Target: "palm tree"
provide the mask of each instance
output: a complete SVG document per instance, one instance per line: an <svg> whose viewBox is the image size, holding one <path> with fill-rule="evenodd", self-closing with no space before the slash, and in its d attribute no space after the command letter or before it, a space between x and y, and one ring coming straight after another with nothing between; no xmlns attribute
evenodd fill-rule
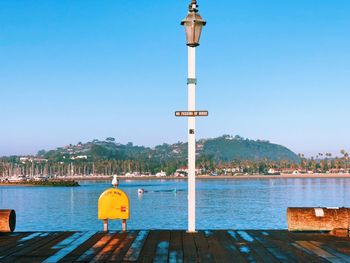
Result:
<svg viewBox="0 0 350 263"><path fill-rule="evenodd" d="M347 165L348 153L343 149L339 152L343 155L343 159L345 171L347 171Z"/></svg>

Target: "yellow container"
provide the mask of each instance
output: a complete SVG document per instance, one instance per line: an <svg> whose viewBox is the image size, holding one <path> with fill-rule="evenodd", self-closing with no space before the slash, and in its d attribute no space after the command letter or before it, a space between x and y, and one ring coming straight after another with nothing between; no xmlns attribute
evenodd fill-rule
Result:
<svg viewBox="0 0 350 263"><path fill-rule="evenodd" d="M129 219L130 212L129 209L129 199L125 192L119 189L113 188L109 188L102 193L99 198L98 203L98 219L102 220L113 219L123 219L121 220Z"/></svg>

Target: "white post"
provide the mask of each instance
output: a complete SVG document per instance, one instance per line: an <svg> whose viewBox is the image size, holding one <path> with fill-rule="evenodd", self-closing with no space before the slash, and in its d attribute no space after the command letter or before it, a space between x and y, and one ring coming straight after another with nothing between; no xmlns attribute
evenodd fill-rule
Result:
<svg viewBox="0 0 350 263"><path fill-rule="evenodd" d="M195 185L195 161L196 157L195 153L196 149L195 129L195 117L188 117L188 232L195 232ZM188 101L188 111L195 111L195 94L196 84L195 61L195 47L188 47Z"/></svg>
<svg viewBox="0 0 350 263"><path fill-rule="evenodd" d="M122 222L122 230L124 233L127 229L126 219L123 219Z"/></svg>
<svg viewBox="0 0 350 263"><path fill-rule="evenodd" d="M108 219L104 219L103 223L104 225L104 231L107 232L108 232Z"/></svg>

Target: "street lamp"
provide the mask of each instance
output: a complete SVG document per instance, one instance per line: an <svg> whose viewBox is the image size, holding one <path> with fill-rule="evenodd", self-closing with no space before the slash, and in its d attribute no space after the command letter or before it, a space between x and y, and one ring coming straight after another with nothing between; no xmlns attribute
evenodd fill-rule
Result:
<svg viewBox="0 0 350 263"><path fill-rule="evenodd" d="M191 4L189 6L189 11L187 16L181 23L185 28L187 43L188 47L195 47L199 45L200 35L201 35L202 27L206 25L206 23L202 18L198 12L197 6L198 8L197 2L196 0L192 0Z"/></svg>
<svg viewBox="0 0 350 263"><path fill-rule="evenodd" d="M188 89L188 111L195 111L195 92L197 80L196 81L195 64L195 47L198 46L202 28L206 23L199 14L197 9L198 5L196 0L192 0L189 9L187 16L181 23L185 28L188 50L188 77L187 81ZM188 232L196 232L195 221L195 158L196 145L195 136L195 117L188 117Z"/></svg>

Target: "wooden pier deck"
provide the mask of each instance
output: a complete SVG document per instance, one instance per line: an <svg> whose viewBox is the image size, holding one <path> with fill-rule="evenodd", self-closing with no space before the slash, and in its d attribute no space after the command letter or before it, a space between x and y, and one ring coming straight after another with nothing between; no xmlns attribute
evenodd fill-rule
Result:
<svg viewBox="0 0 350 263"><path fill-rule="evenodd" d="M0 262L111 262L269 262L350 262L350 237L337 237L320 233L293 233L283 230L226 230L200 231L194 234L189 234L184 231L170 230L156 230L142 231L114 232L20 232L9 234L0 234Z"/></svg>

